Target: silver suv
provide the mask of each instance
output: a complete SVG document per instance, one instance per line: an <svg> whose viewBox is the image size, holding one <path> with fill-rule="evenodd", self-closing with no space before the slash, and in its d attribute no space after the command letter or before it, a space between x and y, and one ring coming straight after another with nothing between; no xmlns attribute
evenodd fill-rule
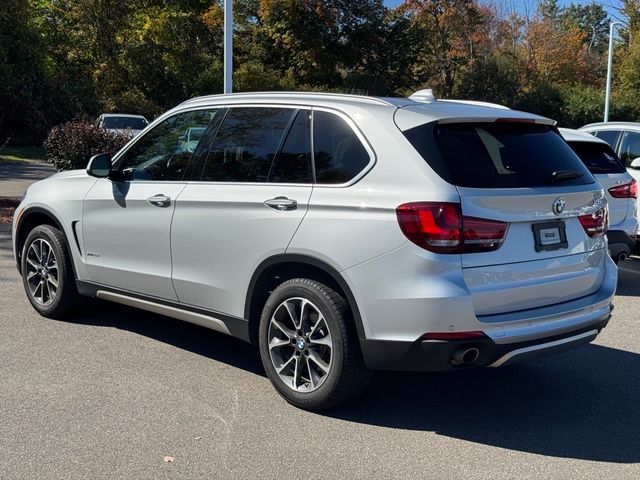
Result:
<svg viewBox="0 0 640 480"><path fill-rule="evenodd" d="M607 202L601 187L567 145L550 119L494 106L437 100L425 92L407 100L329 94L265 93L195 98L162 115L111 159L106 155L93 156L86 171L63 172L31 186L16 213L13 228L14 252L28 298L36 310L46 317L64 317L80 295L94 296L199 324L258 345L265 370L280 395L298 407L316 410L331 407L363 391L373 369L439 371L503 365L591 342L608 322L617 279L617 267L606 252ZM186 130L204 128L196 145L184 146Z"/></svg>

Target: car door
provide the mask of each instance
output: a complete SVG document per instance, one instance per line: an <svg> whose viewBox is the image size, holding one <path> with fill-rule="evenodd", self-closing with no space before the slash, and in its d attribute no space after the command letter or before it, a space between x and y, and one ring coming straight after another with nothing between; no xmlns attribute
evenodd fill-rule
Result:
<svg viewBox="0 0 640 480"><path fill-rule="evenodd" d="M184 112L173 115L162 121L138 140L113 162L115 173L110 179L98 179L84 200L82 226L84 256L91 282L170 300L177 299L171 280L170 228L177 197L186 185L185 176L196 145L185 145L184 136L187 129L195 127L209 127L216 114L215 110L208 109Z"/></svg>
<svg viewBox="0 0 640 480"><path fill-rule="evenodd" d="M171 233L173 268L173 281L179 300L186 304L241 317L244 313L245 293L251 277L259 264L268 257L284 252L306 213L312 189L313 176L310 134L310 110L305 108L281 107L239 106L228 109L208 154L194 170L194 176L178 198Z"/></svg>

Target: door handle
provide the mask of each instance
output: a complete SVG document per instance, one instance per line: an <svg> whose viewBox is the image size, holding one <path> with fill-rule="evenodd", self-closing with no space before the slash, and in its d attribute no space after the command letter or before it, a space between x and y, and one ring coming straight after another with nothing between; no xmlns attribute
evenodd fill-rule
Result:
<svg viewBox="0 0 640 480"><path fill-rule="evenodd" d="M160 207L164 207L169 206L171 202L171 198L163 194L157 194L153 196L146 199L148 200L146 201L153 205Z"/></svg>
<svg viewBox="0 0 640 480"><path fill-rule="evenodd" d="M289 210L293 210L297 208L297 201L283 196L279 196L265 201L264 204L276 210L283 211Z"/></svg>

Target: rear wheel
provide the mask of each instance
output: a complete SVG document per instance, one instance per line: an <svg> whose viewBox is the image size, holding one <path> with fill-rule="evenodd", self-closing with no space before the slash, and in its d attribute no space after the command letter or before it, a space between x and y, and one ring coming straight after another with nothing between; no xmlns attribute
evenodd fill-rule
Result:
<svg viewBox="0 0 640 480"><path fill-rule="evenodd" d="M371 376L363 362L355 330L349 318L346 303L340 295L325 285L308 279L293 279L282 284L274 290L266 303L261 317L259 331L259 343L262 362L269 378L278 392L291 404L307 410L323 410L347 401L365 389Z"/></svg>
<svg viewBox="0 0 640 480"><path fill-rule="evenodd" d="M43 316L51 318L60 318L68 313L76 303L79 297L76 286L72 267L66 244L66 238L60 230L48 225L41 225L34 228L28 235L22 252L21 267L24 288L28 298L33 307Z"/></svg>

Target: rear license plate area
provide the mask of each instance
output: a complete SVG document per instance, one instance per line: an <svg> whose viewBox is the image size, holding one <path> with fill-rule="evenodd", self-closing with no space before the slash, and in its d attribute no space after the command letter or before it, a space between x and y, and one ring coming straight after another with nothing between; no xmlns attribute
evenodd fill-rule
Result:
<svg viewBox="0 0 640 480"><path fill-rule="evenodd" d="M532 225L533 235L534 233L535 248L536 252L557 250L563 248L568 248L568 244L566 236L566 229L564 221L552 221L554 222L537 223Z"/></svg>

